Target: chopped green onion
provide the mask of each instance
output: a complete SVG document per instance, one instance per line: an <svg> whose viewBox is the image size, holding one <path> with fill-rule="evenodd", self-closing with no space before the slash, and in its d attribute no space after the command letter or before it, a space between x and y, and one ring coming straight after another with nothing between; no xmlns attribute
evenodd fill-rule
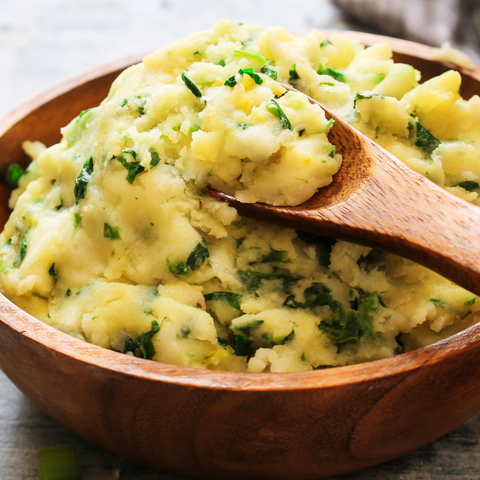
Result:
<svg viewBox="0 0 480 480"><path fill-rule="evenodd" d="M266 103L266 109L271 113L278 118L279 118L282 128L287 129L293 131L293 129L292 125L279 105L275 99L273 99Z"/></svg>
<svg viewBox="0 0 480 480"><path fill-rule="evenodd" d="M186 86L197 98L201 98L202 97L202 93L201 92L195 83L187 76L185 72L182 72L182 73L181 77Z"/></svg>
<svg viewBox="0 0 480 480"><path fill-rule="evenodd" d="M267 61L265 57L258 53L250 51L244 50L234 50L234 56L240 56L254 59L265 65L267 64Z"/></svg>
<svg viewBox="0 0 480 480"><path fill-rule="evenodd" d="M300 79L300 77L296 70L296 64L294 63L289 71L289 75L290 75L289 79L289 83L292 84L296 82L296 81Z"/></svg>
<svg viewBox="0 0 480 480"><path fill-rule="evenodd" d="M41 476L41 480L76 480L80 478L81 474L78 458L75 448L72 444L64 444L43 448L39 450L39 457Z"/></svg>
<svg viewBox="0 0 480 480"><path fill-rule="evenodd" d="M108 223L104 223L104 237L113 240L120 240L121 238L119 232L119 227L114 226L110 226Z"/></svg>
<svg viewBox="0 0 480 480"><path fill-rule="evenodd" d="M7 183L10 187L16 188L18 186L18 182L21 176L25 173L23 169L17 164L13 164L11 165L10 165L6 174L5 179Z"/></svg>

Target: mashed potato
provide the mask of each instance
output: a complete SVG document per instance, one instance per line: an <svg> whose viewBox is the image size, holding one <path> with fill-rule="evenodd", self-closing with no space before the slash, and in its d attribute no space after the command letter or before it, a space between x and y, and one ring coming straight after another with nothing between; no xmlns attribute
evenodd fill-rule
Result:
<svg viewBox="0 0 480 480"><path fill-rule="evenodd" d="M318 106L310 105L303 95L285 91L279 82L287 83L320 101L420 173L467 201L479 204L480 98L465 101L459 96L460 76L453 70L419 85L420 74L408 65L393 63L390 46L379 43L367 48L350 39L335 35L327 42L317 30L299 39L282 28L267 29L219 21L211 30L193 35L151 55L119 75L102 105L83 112L63 129L63 141L49 148L27 141L24 148L34 160L20 179L9 203L14 210L1 236L0 274L3 294L37 318L80 339L127 354L184 366L257 372L295 371L346 365L395 355L442 339L477 322L478 298L427 269L389 253L241 218L232 207L208 197L208 185L236 195L242 201L288 205L299 204L330 182L342 160L326 136L331 126Z"/></svg>

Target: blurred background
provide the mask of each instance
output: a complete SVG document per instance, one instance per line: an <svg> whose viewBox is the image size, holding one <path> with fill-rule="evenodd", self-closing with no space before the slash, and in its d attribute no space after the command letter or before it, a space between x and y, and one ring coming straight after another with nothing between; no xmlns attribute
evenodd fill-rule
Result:
<svg viewBox="0 0 480 480"><path fill-rule="evenodd" d="M154 50L196 31L208 28L220 17L240 22L285 27L294 32L300 32L315 28L360 30L405 38L436 46L449 42L454 47L466 52L476 64L480 64L480 45L478 31L480 23L480 0L296 0L105 0L0 0L0 116L23 101L69 76L76 75L99 64L132 54ZM72 434L38 410L0 371L0 480L39 479L38 448L64 443L73 443L77 449L84 472L84 480L188 480L184 477L161 473L137 466L99 450ZM480 414L436 442L402 458L368 470L338 477L345 480L429 480L433 479L466 480L480 478Z"/></svg>

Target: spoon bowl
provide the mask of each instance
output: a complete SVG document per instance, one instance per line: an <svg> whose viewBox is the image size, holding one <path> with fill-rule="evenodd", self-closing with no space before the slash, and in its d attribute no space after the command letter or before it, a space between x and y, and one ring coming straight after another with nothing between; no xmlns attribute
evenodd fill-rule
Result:
<svg viewBox="0 0 480 480"><path fill-rule="evenodd" d="M320 189L308 200L300 205L289 207L268 205L259 203L242 203L230 195L211 189L209 194L216 199L226 201L244 216L312 233L389 251L414 261L440 274L476 294L480 296L480 251L476 242L480 235L480 209L448 192L414 171L387 151L315 100L307 96L310 103L319 105L324 111L327 119L333 119L334 123L329 132L329 140L343 157L342 165L329 185ZM283 85L286 90L302 93L288 85Z"/></svg>

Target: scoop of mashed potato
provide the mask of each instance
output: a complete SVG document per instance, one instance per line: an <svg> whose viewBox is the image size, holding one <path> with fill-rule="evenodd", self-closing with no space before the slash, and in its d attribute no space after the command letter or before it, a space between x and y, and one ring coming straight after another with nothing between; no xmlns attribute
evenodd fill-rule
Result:
<svg viewBox="0 0 480 480"><path fill-rule="evenodd" d="M264 29L220 20L211 30L195 34L150 55L121 74L100 106L83 112L63 129L63 141L46 149L30 142L24 146L33 159L9 201L13 211L0 240L0 276L3 294L37 318L80 339L130 355L183 366L257 372L295 371L346 365L395 355L442 339L477 322L479 303L475 296L426 269L389 253L270 225L240 217L234 208L208 197L208 186L233 194L242 201L289 205L301 204L319 188L329 183L341 164L341 157L326 137L332 125L318 106L310 104L302 94L286 92L280 83L288 83L321 102L419 172L465 200L479 204L480 98L462 99L459 94L460 76L453 70L419 85L420 75L412 66L393 63L391 48L385 43L366 48L354 40L335 35L327 42L317 30L300 39L281 28Z"/></svg>

